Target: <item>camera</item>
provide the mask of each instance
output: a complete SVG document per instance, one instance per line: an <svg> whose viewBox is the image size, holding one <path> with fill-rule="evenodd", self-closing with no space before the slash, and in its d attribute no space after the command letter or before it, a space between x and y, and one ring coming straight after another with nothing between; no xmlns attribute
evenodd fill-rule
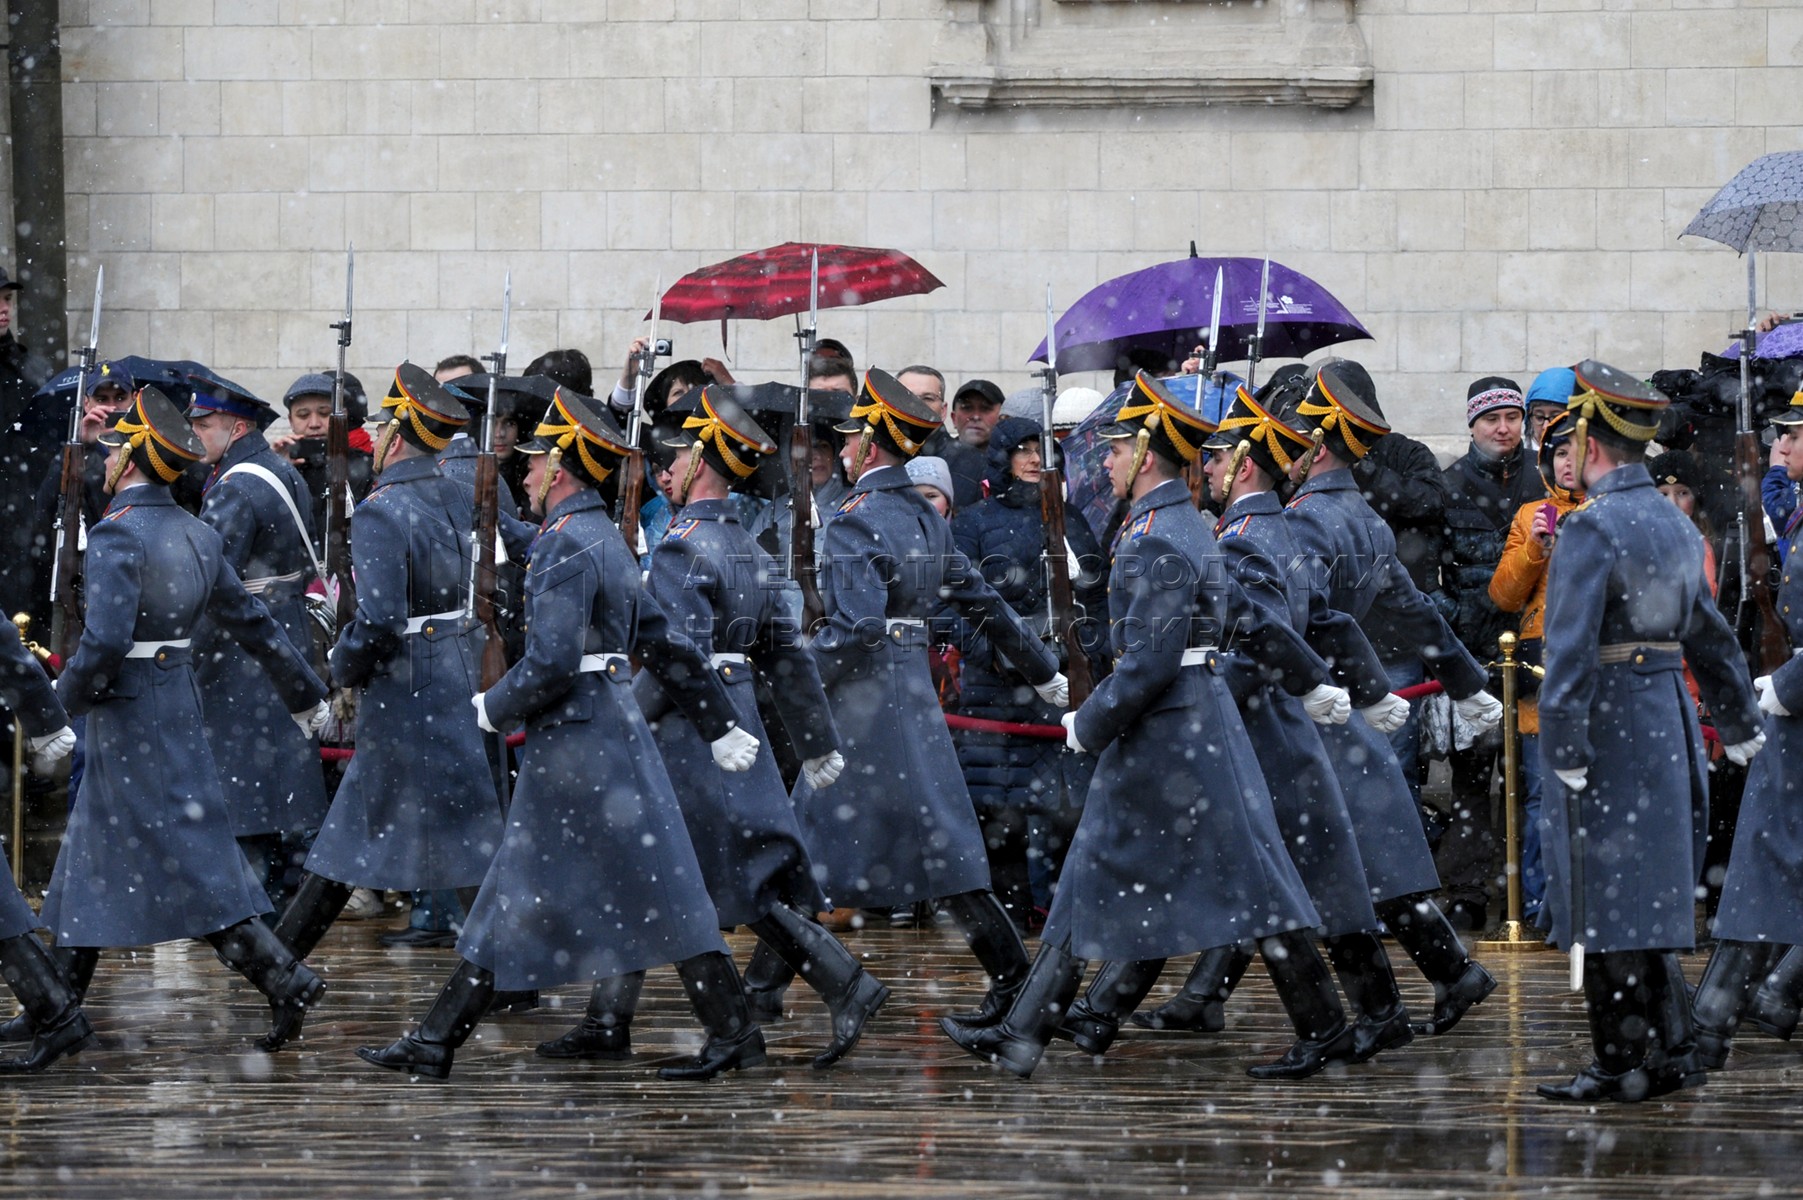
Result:
<svg viewBox="0 0 1803 1200"><path fill-rule="evenodd" d="M673 350L672 342L668 339L656 339L653 346L653 355L657 358L667 358L672 356Z"/></svg>
<svg viewBox="0 0 1803 1200"><path fill-rule="evenodd" d="M324 469L326 463L327 447L325 437L308 437L297 439L290 444L287 451L288 458L304 471Z"/></svg>

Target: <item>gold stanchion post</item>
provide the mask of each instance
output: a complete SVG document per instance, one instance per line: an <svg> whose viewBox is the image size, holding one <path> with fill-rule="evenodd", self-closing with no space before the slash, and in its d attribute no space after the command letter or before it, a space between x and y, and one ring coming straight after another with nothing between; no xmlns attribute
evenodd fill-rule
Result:
<svg viewBox="0 0 1803 1200"><path fill-rule="evenodd" d="M1518 634L1505 631L1499 638L1500 663L1493 664L1499 668L1502 680L1504 793L1505 799L1505 837L1507 918L1501 938L1478 943L1484 949L1514 951L1544 948L1544 942L1529 935L1523 923L1521 880L1521 840L1520 751L1518 733L1518 670L1522 669L1516 658Z"/></svg>

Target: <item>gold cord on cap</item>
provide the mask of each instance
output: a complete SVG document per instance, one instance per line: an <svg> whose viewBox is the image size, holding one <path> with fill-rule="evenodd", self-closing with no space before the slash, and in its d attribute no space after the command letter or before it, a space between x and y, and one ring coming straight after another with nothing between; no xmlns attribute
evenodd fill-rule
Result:
<svg viewBox="0 0 1803 1200"><path fill-rule="evenodd" d="M1325 403L1314 402L1312 393L1301 402L1296 410L1299 415L1322 418L1316 432L1323 434L1336 431L1355 458L1364 459L1372 447L1361 438L1360 431L1372 436L1372 444L1388 430L1358 418L1334 395L1328 382L1328 375L1324 372L1316 376L1314 390L1327 399Z"/></svg>
<svg viewBox="0 0 1803 1200"><path fill-rule="evenodd" d="M146 461L159 481L167 485L180 476L189 462L198 461L157 431L143 413L141 391L135 395L132 408L115 423L113 430L127 439L119 448L120 452L106 478L106 491L114 489L135 452L141 448L145 451Z"/></svg>

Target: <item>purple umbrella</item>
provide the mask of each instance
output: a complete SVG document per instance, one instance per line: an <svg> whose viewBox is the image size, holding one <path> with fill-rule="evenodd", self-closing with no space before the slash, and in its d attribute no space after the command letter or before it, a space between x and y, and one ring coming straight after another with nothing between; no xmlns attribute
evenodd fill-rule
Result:
<svg viewBox="0 0 1803 1200"><path fill-rule="evenodd" d="M1754 354L1755 359L1778 359L1803 355L1803 322L1786 322L1768 333L1758 337ZM1741 352L1741 340L1735 339L1723 352L1723 357L1736 360Z"/></svg>
<svg viewBox="0 0 1803 1200"><path fill-rule="evenodd" d="M1258 321L1261 258L1207 258L1194 256L1157 265L1107 281L1083 296L1056 322L1059 373L1114 369L1122 356L1133 350L1155 351L1174 363L1184 360L1208 332L1217 267L1223 272L1223 293L1219 361L1244 361ZM1263 358L1299 358L1327 346L1372 335L1328 290L1309 278L1274 261L1271 266ZM1042 339L1029 361L1044 361L1046 346Z"/></svg>

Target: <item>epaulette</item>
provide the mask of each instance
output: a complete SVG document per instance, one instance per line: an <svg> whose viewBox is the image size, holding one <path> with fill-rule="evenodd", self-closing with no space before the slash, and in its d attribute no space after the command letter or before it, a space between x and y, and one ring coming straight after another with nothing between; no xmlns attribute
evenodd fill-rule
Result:
<svg viewBox="0 0 1803 1200"><path fill-rule="evenodd" d="M560 531L571 518L572 514L567 514L545 528L544 532L555 532Z"/></svg>
<svg viewBox="0 0 1803 1200"><path fill-rule="evenodd" d="M697 518L687 518L672 524L668 529L665 536L666 540L671 539L685 539L701 524Z"/></svg>
<svg viewBox="0 0 1803 1200"><path fill-rule="evenodd" d="M1252 514L1248 514L1232 522L1217 525L1216 534L1218 538L1239 536L1243 534L1252 519Z"/></svg>
<svg viewBox="0 0 1803 1200"><path fill-rule="evenodd" d="M868 491L862 491L853 494L842 501L836 511L836 515L843 515L852 511L867 500L872 493Z"/></svg>
<svg viewBox="0 0 1803 1200"><path fill-rule="evenodd" d="M103 520L108 521L116 520L133 509L136 505L127 505L117 510L111 511L104 515Z"/></svg>
<svg viewBox="0 0 1803 1200"><path fill-rule="evenodd" d="M1306 492L1297 495L1285 505L1286 510L1297 508L1307 498L1318 493Z"/></svg>
<svg viewBox="0 0 1803 1200"><path fill-rule="evenodd" d="M365 497L363 502L367 502L374 499L388 489L393 484L377 484Z"/></svg>

